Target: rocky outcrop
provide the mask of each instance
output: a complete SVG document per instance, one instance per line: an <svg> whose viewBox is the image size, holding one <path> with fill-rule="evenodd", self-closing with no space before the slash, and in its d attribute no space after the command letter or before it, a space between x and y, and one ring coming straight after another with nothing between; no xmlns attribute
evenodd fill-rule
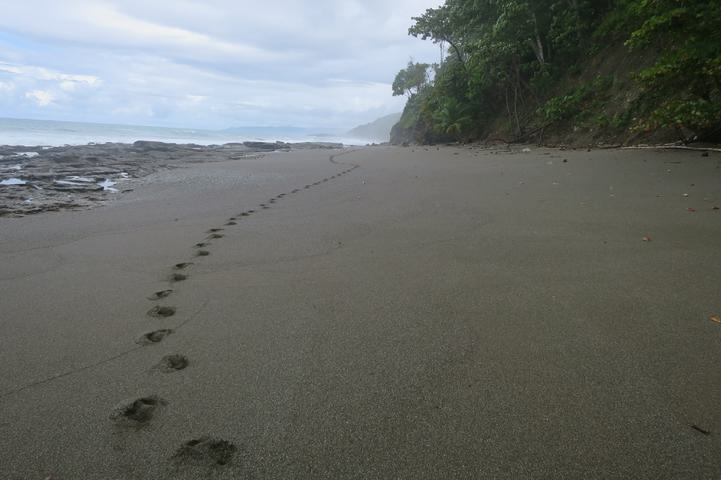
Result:
<svg viewBox="0 0 721 480"><path fill-rule="evenodd" d="M343 144L325 143L245 142L216 146L185 145L157 142L139 141L132 144L106 143L51 148L43 147L0 146L0 216L19 216L41 212L68 209L86 208L133 189L139 179L162 168L176 168L187 162L205 162L235 160L270 152L303 149L323 149L342 148Z"/></svg>

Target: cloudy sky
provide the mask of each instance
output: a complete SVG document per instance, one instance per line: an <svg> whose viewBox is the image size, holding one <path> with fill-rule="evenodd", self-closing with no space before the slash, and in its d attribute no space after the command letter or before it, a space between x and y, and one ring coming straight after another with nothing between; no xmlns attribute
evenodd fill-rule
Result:
<svg viewBox="0 0 721 480"><path fill-rule="evenodd" d="M350 127L402 109L403 98L392 98L390 82L411 56L420 61L436 62L439 54L436 45L407 36L411 17L439 4L442 0L270 0L262 1L230 0L0 0L0 117L31 118L150 125L218 128L255 125L265 126Z"/></svg>

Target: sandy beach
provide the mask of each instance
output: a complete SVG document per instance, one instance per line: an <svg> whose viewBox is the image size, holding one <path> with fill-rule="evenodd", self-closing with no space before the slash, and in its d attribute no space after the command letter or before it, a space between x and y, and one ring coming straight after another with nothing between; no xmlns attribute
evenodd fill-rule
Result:
<svg viewBox="0 0 721 480"><path fill-rule="evenodd" d="M609 478L670 479L721 478L721 323L712 320L721 314L721 154L665 150L570 150L473 146L304 150L209 162L196 161L147 174L129 191L92 210L51 212L0 220L0 479L334 479Z"/></svg>

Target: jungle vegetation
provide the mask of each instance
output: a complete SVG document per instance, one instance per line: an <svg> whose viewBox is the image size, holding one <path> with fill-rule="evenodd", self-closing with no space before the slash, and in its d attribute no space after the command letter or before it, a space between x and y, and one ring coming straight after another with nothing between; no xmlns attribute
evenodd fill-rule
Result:
<svg viewBox="0 0 721 480"><path fill-rule="evenodd" d="M403 117L394 130L395 139L428 142L479 139L495 134L505 135L509 141L541 140L546 131L579 129L578 125L598 133L623 139L661 131L685 141L721 138L721 0L447 0L441 7L429 9L414 19L408 34L443 45L447 53L437 65L410 63L394 78L393 93L409 97Z"/></svg>

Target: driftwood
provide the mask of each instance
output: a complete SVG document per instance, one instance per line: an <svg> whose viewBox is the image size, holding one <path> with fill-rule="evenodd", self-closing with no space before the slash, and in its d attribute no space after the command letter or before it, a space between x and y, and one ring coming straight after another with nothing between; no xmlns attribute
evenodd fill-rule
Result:
<svg viewBox="0 0 721 480"><path fill-rule="evenodd" d="M721 148L703 147L693 147L678 145L664 145L650 146L644 145L642 146L633 146L623 147L623 149L668 149L689 150L694 151L717 152L721 153Z"/></svg>

